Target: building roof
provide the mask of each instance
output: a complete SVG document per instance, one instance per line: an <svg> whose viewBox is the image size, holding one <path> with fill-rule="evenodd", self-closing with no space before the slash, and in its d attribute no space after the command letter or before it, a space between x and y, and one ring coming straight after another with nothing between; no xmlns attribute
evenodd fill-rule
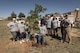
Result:
<svg viewBox="0 0 80 53"><path fill-rule="evenodd" d="M0 18L0 21L5 20L2 18Z"/></svg>

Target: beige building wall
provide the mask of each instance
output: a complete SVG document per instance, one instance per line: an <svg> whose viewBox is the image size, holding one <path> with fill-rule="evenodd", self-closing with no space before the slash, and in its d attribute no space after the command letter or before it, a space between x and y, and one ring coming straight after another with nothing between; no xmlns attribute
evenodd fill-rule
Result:
<svg viewBox="0 0 80 53"><path fill-rule="evenodd" d="M72 13L70 14L75 16L75 20L76 18L79 19L80 21L80 11L78 11L78 15L76 11L72 12L70 12ZM76 16L77 16L78 17L76 17Z"/></svg>
<svg viewBox="0 0 80 53"><path fill-rule="evenodd" d="M78 17L80 20L80 11L78 11Z"/></svg>
<svg viewBox="0 0 80 53"><path fill-rule="evenodd" d="M75 20L76 19L76 15L77 17L77 19L80 20L80 11L78 11L78 15L77 14L77 12L75 11L71 12L68 12L63 14L73 15Z"/></svg>

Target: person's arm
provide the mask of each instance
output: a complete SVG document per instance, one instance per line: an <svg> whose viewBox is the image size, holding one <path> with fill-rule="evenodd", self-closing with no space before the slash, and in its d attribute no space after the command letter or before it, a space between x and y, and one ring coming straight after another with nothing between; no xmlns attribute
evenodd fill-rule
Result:
<svg viewBox="0 0 80 53"><path fill-rule="evenodd" d="M11 26L7 26L7 27L11 29Z"/></svg>
<svg viewBox="0 0 80 53"><path fill-rule="evenodd" d="M70 25L71 23L69 19L65 19L65 22L69 23Z"/></svg>
<svg viewBox="0 0 80 53"><path fill-rule="evenodd" d="M44 35L48 34L47 33L47 30L45 26L44 31L45 29Z"/></svg>
<svg viewBox="0 0 80 53"><path fill-rule="evenodd" d="M57 22L57 28L58 26L58 20Z"/></svg>
<svg viewBox="0 0 80 53"><path fill-rule="evenodd" d="M30 33L30 28L28 26L28 33Z"/></svg>
<svg viewBox="0 0 80 53"><path fill-rule="evenodd" d="M13 26L9 23L8 22L7 26L10 30L12 27Z"/></svg>
<svg viewBox="0 0 80 53"><path fill-rule="evenodd" d="M72 24L68 18L68 21L66 21L70 24Z"/></svg>
<svg viewBox="0 0 80 53"><path fill-rule="evenodd" d="M62 26L62 22L61 18L59 19L60 23L60 28Z"/></svg>
<svg viewBox="0 0 80 53"><path fill-rule="evenodd" d="M48 25L48 21L47 20L45 21L46 25Z"/></svg>
<svg viewBox="0 0 80 53"><path fill-rule="evenodd" d="M18 28L18 30L20 33L21 34L22 33L20 28Z"/></svg>
<svg viewBox="0 0 80 53"><path fill-rule="evenodd" d="M51 20L51 28L53 28L53 24Z"/></svg>
<svg viewBox="0 0 80 53"><path fill-rule="evenodd" d="M47 33L47 29L44 34L45 36Z"/></svg>
<svg viewBox="0 0 80 53"><path fill-rule="evenodd" d="M65 20L65 19L61 21L61 26L63 26L64 28Z"/></svg>
<svg viewBox="0 0 80 53"><path fill-rule="evenodd" d="M20 27L21 28L19 23L18 28L18 32L20 32L21 33Z"/></svg>

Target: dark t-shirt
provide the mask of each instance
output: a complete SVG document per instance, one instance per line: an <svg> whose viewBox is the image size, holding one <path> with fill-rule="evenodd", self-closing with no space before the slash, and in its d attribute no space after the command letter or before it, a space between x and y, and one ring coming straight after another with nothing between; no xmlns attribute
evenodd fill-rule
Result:
<svg viewBox="0 0 80 53"><path fill-rule="evenodd" d="M45 24L46 26L47 22L45 18L44 18L41 19L41 24Z"/></svg>
<svg viewBox="0 0 80 53"><path fill-rule="evenodd" d="M63 27L64 21L64 19L60 19L61 23L60 21L60 27Z"/></svg>
<svg viewBox="0 0 80 53"><path fill-rule="evenodd" d="M63 19L59 20L61 21L60 26L66 28L69 26L69 23L67 22Z"/></svg>

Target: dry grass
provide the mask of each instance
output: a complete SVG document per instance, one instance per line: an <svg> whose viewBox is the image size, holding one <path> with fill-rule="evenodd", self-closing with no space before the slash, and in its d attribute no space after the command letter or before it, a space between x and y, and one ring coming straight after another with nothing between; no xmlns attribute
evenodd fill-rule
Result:
<svg viewBox="0 0 80 53"><path fill-rule="evenodd" d="M12 37L10 32L9 31L9 30L6 25L8 25L6 24L10 21L0 21L0 53L80 53L80 45L79 47L80 43L80 39L79 39L75 37L79 37L80 33L80 29L73 28L72 31L72 37L73 35L72 40L73 38L72 44L65 43L61 43L60 40L54 39L56 38L51 38L50 36L46 36L45 39L45 40L48 44L48 45L42 48L40 48L32 47L32 42L26 43L21 44L23 45L19 44L19 41L16 41L15 44L12 44L12 41L9 39ZM60 30L59 32L59 36L62 36L60 34Z"/></svg>

